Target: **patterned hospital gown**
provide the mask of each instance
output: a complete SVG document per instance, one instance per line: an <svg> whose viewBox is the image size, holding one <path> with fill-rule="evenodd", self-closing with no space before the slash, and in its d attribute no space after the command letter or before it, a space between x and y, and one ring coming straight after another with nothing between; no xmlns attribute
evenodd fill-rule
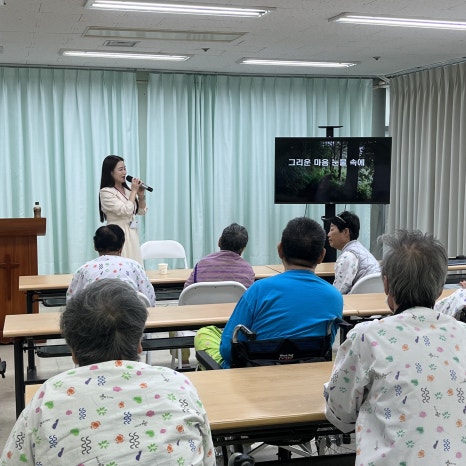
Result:
<svg viewBox="0 0 466 466"><path fill-rule="evenodd" d="M456 316L459 311L466 307L466 289L460 288L453 293L449 296L437 301L434 308L435 310L452 316Z"/></svg>
<svg viewBox="0 0 466 466"><path fill-rule="evenodd" d="M348 335L347 339L339 349L330 381L324 385L324 395L327 401L326 415L329 421L344 432L355 430L357 450L356 465L373 466L377 465L404 466L420 465L433 466L466 464L466 326L451 317L428 308L413 308L387 318L357 325Z"/></svg>
<svg viewBox="0 0 466 466"><path fill-rule="evenodd" d="M180 373L164 367L150 366L140 362L122 361L109 361L104 363L76 368L53 377L45 382L19 417L10 435L0 460L0 465L26 465L41 466L60 465L69 466L94 465L105 466L140 465L163 466L215 465L215 454L206 413L195 389L187 377Z"/></svg>
<svg viewBox="0 0 466 466"><path fill-rule="evenodd" d="M95 281L106 278L119 279L128 283L136 290L144 294L149 300L151 307L155 305L156 299L154 289L145 272L142 266L134 260L114 255L102 255L86 263L79 268L74 275L67 291L66 298L68 300L74 295Z"/></svg>

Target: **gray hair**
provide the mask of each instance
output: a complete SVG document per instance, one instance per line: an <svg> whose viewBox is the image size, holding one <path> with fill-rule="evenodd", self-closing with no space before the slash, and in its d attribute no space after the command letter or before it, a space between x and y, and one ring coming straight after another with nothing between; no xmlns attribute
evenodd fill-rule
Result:
<svg viewBox="0 0 466 466"><path fill-rule="evenodd" d="M233 223L224 229L221 236L219 240L219 246L221 250L228 250L236 253L240 255L245 248L248 242L248 232L246 228L236 223Z"/></svg>
<svg viewBox="0 0 466 466"><path fill-rule="evenodd" d="M102 279L91 284L70 299L60 319L61 332L67 343L73 351L78 364L82 366L105 361L122 359L123 360L138 361L138 348L141 340L148 314L146 308L137 295L136 291L129 284L117 279Z"/></svg>
<svg viewBox="0 0 466 466"><path fill-rule="evenodd" d="M388 278L389 295L392 295L400 310L404 310L417 306L433 308L436 300L440 295L444 286L448 269L448 257L444 246L430 234L424 234L419 231L400 230L394 235L382 235L381 240L389 248L384 254L382 262L382 275Z"/></svg>

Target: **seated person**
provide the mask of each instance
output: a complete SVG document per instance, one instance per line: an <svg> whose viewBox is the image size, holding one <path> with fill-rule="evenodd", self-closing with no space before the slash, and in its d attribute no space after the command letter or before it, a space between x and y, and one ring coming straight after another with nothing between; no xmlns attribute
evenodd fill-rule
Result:
<svg viewBox="0 0 466 466"><path fill-rule="evenodd" d="M224 229L221 236L218 241L219 251L208 255L200 260L195 266L190 276L183 286L186 287L194 283L201 282L224 281L235 281L241 283L247 288L253 284L255 279L255 274L250 264L244 259L241 256L248 242L248 233L246 228L236 223L233 223Z"/></svg>
<svg viewBox="0 0 466 466"><path fill-rule="evenodd" d="M105 278L115 278L129 283L135 290L140 292L148 298L151 306L155 305L156 299L154 289L143 268L138 262L129 258L121 257L121 253L125 240L125 235L123 230L118 225L112 224L100 227L96 230L94 238L94 249L99 253L99 257L87 262L77 270L73 277L67 292L66 297L67 301L78 292L95 281Z"/></svg>
<svg viewBox="0 0 466 466"><path fill-rule="evenodd" d="M434 309L439 312L441 312L459 319L459 315L463 309L466 309L466 281L462 280L459 284L460 288L454 292L449 296L442 299L436 302Z"/></svg>
<svg viewBox="0 0 466 466"><path fill-rule="evenodd" d="M327 236L330 246L334 248L342 251L335 264L335 277L333 285L343 294L349 293L356 282L361 278L367 275L375 273L380 273L380 266L378 260L356 239L359 237L360 223L358 216L348 211L344 211L331 219L330 229Z"/></svg>
<svg viewBox="0 0 466 466"><path fill-rule="evenodd" d="M322 261L325 254L325 231L317 222L305 217L292 219L283 231L281 241L278 245L278 253L285 269L283 273L256 281L244 294L236 306L223 332L213 326L205 327L199 330L195 338L195 348L206 352L225 368L231 367L231 341L234 329L237 324L243 324L257 334L257 340L263 340L288 337L295 338L300 337L317 336L311 329L315 324L333 319L342 317L343 301L342 295L332 285L314 274L315 267ZM332 331L332 342L337 329L335 327Z"/></svg>
<svg viewBox="0 0 466 466"><path fill-rule="evenodd" d="M246 228L236 223L233 223L224 229L221 236L218 241L219 252L212 253L201 259L195 266L190 276L184 284L184 288L194 283L203 282L228 281L235 281L243 284L246 288L250 287L255 280L255 274L250 264L241 256L248 242L248 233ZM181 350L182 356L182 362L183 366L189 367L190 350L186 348ZM178 350L171 350L171 354L176 354ZM184 332L178 332L178 336L183 336Z"/></svg>
<svg viewBox="0 0 466 466"><path fill-rule="evenodd" d="M150 366L137 360L141 349L141 341L147 318L147 310L131 286L119 280L104 279L93 283L73 296L68 302L60 320L61 331L72 352L74 362L80 366L49 378L39 389L16 421L0 459L1 465L75 465L79 464L120 465L167 465L172 464L215 465L215 454L207 416L196 390L184 375L165 367Z"/></svg>
<svg viewBox="0 0 466 466"><path fill-rule="evenodd" d="M465 377L466 325L433 309L436 300L442 292L447 272L447 254L442 244L431 236L420 232L399 231L395 236L384 235L383 239L387 249L382 262L382 272L387 302L394 315L382 319L358 324L350 331L338 351L330 379L324 386L324 393L327 403L326 418L343 432L356 431L357 465L441 465L462 463L465 453L465 433L466 417L463 398Z"/></svg>

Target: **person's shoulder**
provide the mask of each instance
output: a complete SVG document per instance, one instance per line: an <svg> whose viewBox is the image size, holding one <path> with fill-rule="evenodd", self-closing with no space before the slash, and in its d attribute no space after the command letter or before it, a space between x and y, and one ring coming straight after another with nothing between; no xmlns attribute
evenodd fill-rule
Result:
<svg viewBox="0 0 466 466"><path fill-rule="evenodd" d="M101 256L96 257L98 258L91 259L87 261L80 266L78 268L75 273L75 275L81 272L86 269L92 268L92 266L98 262L99 262Z"/></svg>
<svg viewBox="0 0 466 466"><path fill-rule="evenodd" d="M161 377L166 382L174 381L179 388L185 391L187 387L192 387L192 390L196 391L194 385L190 381L190 380L184 373L176 371L176 370L165 366L149 365L144 363L140 363L144 369L146 375L157 377Z"/></svg>
<svg viewBox="0 0 466 466"><path fill-rule="evenodd" d="M351 248L345 249L348 245L344 245L346 246L341 250L341 252L336 261L336 265L340 264L343 261L355 258L357 257L355 253Z"/></svg>
<svg viewBox="0 0 466 466"><path fill-rule="evenodd" d="M198 262L198 263L202 263L202 262L214 260L221 256L222 255L221 252L223 251L216 251L218 252L213 252L208 254L200 259Z"/></svg>
<svg viewBox="0 0 466 466"><path fill-rule="evenodd" d="M238 259L237 260L243 264L249 266L252 270L252 265L244 258L240 255L238 255Z"/></svg>
<svg viewBox="0 0 466 466"><path fill-rule="evenodd" d="M455 299L462 299L466 301L466 288L459 288L449 296Z"/></svg>
<svg viewBox="0 0 466 466"><path fill-rule="evenodd" d="M145 271L144 270L141 264L137 261L133 259L121 256L114 256L117 257L120 262L124 264L134 266L132 267L136 268L141 271Z"/></svg>

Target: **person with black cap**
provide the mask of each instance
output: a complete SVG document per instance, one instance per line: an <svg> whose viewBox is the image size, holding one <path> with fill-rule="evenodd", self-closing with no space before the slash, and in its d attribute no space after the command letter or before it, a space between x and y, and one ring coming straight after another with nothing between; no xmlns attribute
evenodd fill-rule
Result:
<svg viewBox="0 0 466 466"><path fill-rule="evenodd" d="M335 264L335 279L333 285L343 294L348 294L351 290L353 286L358 280L367 275L380 272L380 266L377 260L358 240L360 228L360 222L358 216L353 213L348 211L344 211L331 219L330 229L328 235L329 246L342 251Z"/></svg>

